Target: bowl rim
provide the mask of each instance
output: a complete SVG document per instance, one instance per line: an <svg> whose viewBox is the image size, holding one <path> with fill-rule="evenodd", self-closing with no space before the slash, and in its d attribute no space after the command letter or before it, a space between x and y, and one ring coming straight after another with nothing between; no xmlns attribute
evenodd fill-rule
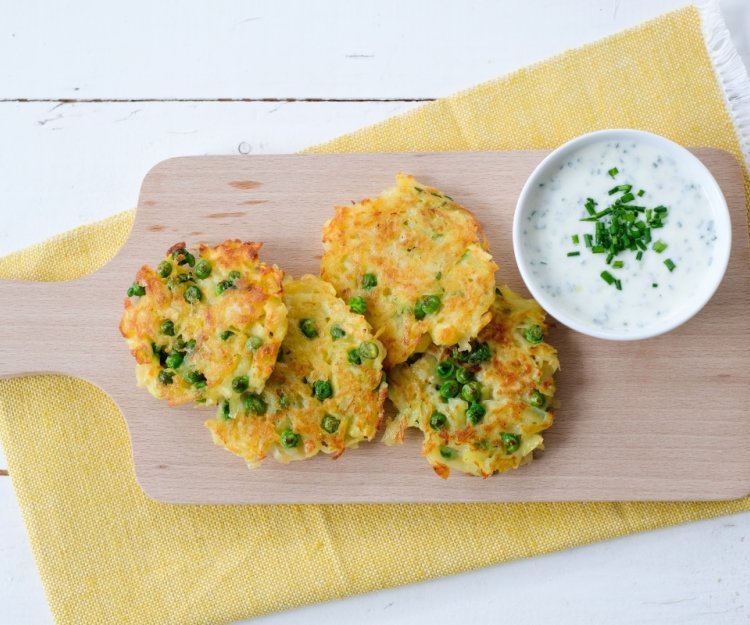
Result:
<svg viewBox="0 0 750 625"><path fill-rule="evenodd" d="M643 130L623 128L598 130L578 136L558 146L538 163L526 181L517 200L512 225L512 239L515 261L524 283L534 298L547 312L562 324L580 333L597 338L610 340L629 341L645 339L661 335L682 325L698 313L711 299L721 283L726 272L732 248L732 232L731 219L726 199L719 184L703 162L685 147L660 135ZM666 150L680 162L687 163L700 173L700 182L709 200L709 205L714 215L718 232L725 233L725 243L718 247L710 278L701 284L690 304L678 309L665 322L651 324L645 328L633 331L603 330L575 319L559 309L551 298L537 286L527 267L521 244L521 221L529 202L530 193L552 163L564 155L596 141L610 139L626 139L636 140L661 147Z"/></svg>

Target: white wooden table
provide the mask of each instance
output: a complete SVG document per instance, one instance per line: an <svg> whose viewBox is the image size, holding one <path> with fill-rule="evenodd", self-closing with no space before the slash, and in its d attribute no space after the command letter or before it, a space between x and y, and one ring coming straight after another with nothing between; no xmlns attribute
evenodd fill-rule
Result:
<svg viewBox="0 0 750 625"><path fill-rule="evenodd" d="M116 5L99 2L43 3L7 0L0 9L0 255L133 206L143 174L157 161L178 154L286 153L320 142L572 47L596 39L682 5L684 0L556 0L437 2L426 0L382 0L365 4L342 0L326 2L218 1L213 3L136 0ZM453 620L576 623L746 623L750 621L750 513L635 536L429 582L266 617L259 623L321 623L356 618L358 623L422 623ZM15 625L41 625L52 622L0 450L0 622ZM750 64L750 4L745 0L722 0L721 5L736 44L746 64ZM442 34L435 45L413 36L418 23L421 31Z"/></svg>

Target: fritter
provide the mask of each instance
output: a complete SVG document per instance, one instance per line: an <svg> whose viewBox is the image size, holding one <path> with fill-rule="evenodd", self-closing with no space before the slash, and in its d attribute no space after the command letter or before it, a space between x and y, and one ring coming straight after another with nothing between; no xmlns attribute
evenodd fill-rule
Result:
<svg viewBox="0 0 750 625"><path fill-rule="evenodd" d="M284 283L284 301L288 309L288 332L279 352L277 364L262 393L245 390L244 380L235 380L235 394L218 408L216 417L206 423L216 442L244 459L251 468L256 467L270 452L280 463L304 459L322 452L339 457L344 451L374 437L382 420L387 387L382 369L385 350L362 315L352 313L344 302L337 297L332 286L315 276L307 275L297 280L287 279Z"/></svg>
<svg viewBox="0 0 750 625"><path fill-rule="evenodd" d="M494 298L494 273L497 268L481 239L481 228L475 217L451 198L435 189L416 182L413 177L401 174L397 178L397 186L376 197L353 205L336 207L336 215L323 226L324 253L321 263L321 277L333 284L339 296L348 302L353 311L364 314L379 335L387 350L386 368L403 362L413 353L426 348L431 341L439 345L466 344L490 320L489 309Z"/></svg>
<svg viewBox="0 0 750 625"><path fill-rule="evenodd" d="M542 431L550 427L553 421L554 374L559 367L556 350L544 341L546 329L544 312L535 301L525 299L505 287L499 289L491 309L492 319L468 348L431 346L424 355L389 372L390 396L399 413L387 426L383 440L387 444L402 443L406 427L419 428L425 434L422 452L440 477L447 478L451 469L483 477L531 462L533 450L543 448Z"/></svg>
<svg viewBox="0 0 750 625"><path fill-rule="evenodd" d="M182 242L172 246L156 269L144 265L138 272L126 298L120 329L137 361L136 374L138 385L146 387L156 398L166 398L172 406L193 401L215 405L232 396L232 382L239 377L246 379L248 389L260 392L273 369L279 347L287 331L287 312L283 300L283 271L259 261L260 243L228 240L215 247L200 245L195 255L188 251Z"/></svg>

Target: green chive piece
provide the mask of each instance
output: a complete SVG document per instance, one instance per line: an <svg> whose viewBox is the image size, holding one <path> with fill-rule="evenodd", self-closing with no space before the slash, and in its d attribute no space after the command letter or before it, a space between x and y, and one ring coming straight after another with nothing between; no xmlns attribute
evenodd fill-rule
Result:
<svg viewBox="0 0 750 625"><path fill-rule="evenodd" d="M505 432L501 434L501 442L506 453L511 454L515 452L520 448L521 438L519 435L513 433Z"/></svg>
<svg viewBox="0 0 750 625"><path fill-rule="evenodd" d="M656 288L658 287L658 283L652 283L652 288Z"/></svg>
<svg viewBox="0 0 750 625"><path fill-rule="evenodd" d="M580 256L580 252L578 251L571 251L573 252L568 252L567 255L569 257L573 257Z"/></svg>
<svg viewBox="0 0 750 625"><path fill-rule="evenodd" d="M609 170L608 171L609 176L613 178L619 173L619 170L615 167L614 167Z"/></svg>
<svg viewBox="0 0 750 625"><path fill-rule="evenodd" d="M353 296L348 302L351 311L358 314L365 314L367 310L367 306L366 302L363 297L359 296Z"/></svg>
<svg viewBox="0 0 750 625"><path fill-rule="evenodd" d="M574 234L571 238L572 242L574 245L578 245L580 240L578 234Z"/></svg>
<svg viewBox="0 0 750 625"><path fill-rule="evenodd" d="M362 280L362 289L369 290L377 286L378 282L377 277L374 273L364 273Z"/></svg>
<svg viewBox="0 0 750 625"><path fill-rule="evenodd" d="M613 268L623 268L624 264L623 261L619 260L613 262L612 265Z"/></svg>
<svg viewBox="0 0 750 625"><path fill-rule="evenodd" d="M321 427L326 433L332 434L336 432L340 426L341 420L330 414L326 413L321 421Z"/></svg>
<svg viewBox="0 0 750 625"><path fill-rule="evenodd" d="M588 234L584 234L584 238L585 246L589 248L593 247L592 246L592 235Z"/></svg>
<svg viewBox="0 0 750 625"><path fill-rule="evenodd" d="M602 279L610 285L611 285L615 282L615 278L607 271L603 271L600 275Z"/></svg>
<svg viewBox="0 0 750 625"><path fill-rule="evenodd" d="M638 191L637 196L639 197L643 197L645 194L645 190L642 189Z"/></svg>
<svg viewBox="0 0 750 625"><path fill-rule="evenodd" d="M607 251L605 247L600 245L596 245L592 247L592 253L604 253Z"/></svg>
<svg viewBox="0 0 750 625"><path fill-rule="evenodd" d="M443 379L451 378L454 374L456 368L453 362L449 360L445 360L438 363L436 367L436 372L438 376Z"/></svg>
<svg viewBox="0 0 750 625"><path fill-rule="evenodd" d="M289 449L297 447L300 443L301 439L300 435L291 430L288 429L281 432L280 437L280 442L283 447Z"/></svg>
<svg viewBox="0 0 750 625"><path fill-rule="evenodd" d="M668 245L666 243L659 239L653 244L652 248L655 252L660 253L667 249Z"/></svg>
<svg viewBox="0 0 750 625"><path fill-rule="evenodd" d="M664 264L668 269L671 273L676 267L676 264L670 259L665 259Z"/></svg>
<svg viewBox="0 0 750 625"><path fill-rule="evenodd" d="M315 322L312 319L306 318L300 320L298 324L299 329L306 337L310 339L318 337L319 335Z"/></svg>
<svg viewBox="0 0 750 625"><path fill-rule="evenodd" d="M636 260L640 261L641 260L643 256L643 252L639 250L636 255Z"/></svg>
<svg viewBox="0 0 750 625"><path fill-rule="evenodd" d="M438 430L442 429L447 425L448 421L447 416L440 412L436 411L432 413L429 421L430 427L434 430Z"/></svg>
<svg viewBox="0 0 750 625"><path fill-rule="evenodd" d="M313 396L321 402L333 396L333 391L331 383L327 380L318 380L313 383Z"/></svg>

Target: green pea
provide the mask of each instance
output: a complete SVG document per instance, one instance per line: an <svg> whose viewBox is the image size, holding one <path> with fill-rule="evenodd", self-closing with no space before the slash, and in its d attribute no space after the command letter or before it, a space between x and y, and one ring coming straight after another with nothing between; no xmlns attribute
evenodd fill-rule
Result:
<svg viewBox="0 0 750 625"><path fill-rule="evenodd" d="M241 393L247 390L249 384L249 380L248 376L238 376L233 379L232 384L232 389L236 392Z"/></svg>
<svg viewBox="0 0 750 625"><path fill-rule="evenodd" d="M195 272L196 276L200 279L204 279L210 276L212 269L211 265L208 260L203 259L198 262L195 267Z"/></svg>
<svg viewBox="0 0 750 625"><path fill-rule="evenodd" d="M524 337L526 341L532 344L537 344L543 341L544 337L544 333L540 325L534 325L525 329L523 333Z"/></svg>
<svg viewBox="0 0 750 625"><path fill-rule="evenodd" d="M247 340L245 346L246 351L253 351L257 349L262 346L263 342L261 338L254 336L250 336Z"/></svg>
<svg viewBox="0 0 750 625"><path fill-rule="evenodd" d="M146 291L145 287L135 282L131 286L127 291L128 297L141 296L145 295Z"/></svg>
<svg viewBox="0 0 750 625"><path fill-rule="evenodd" d="M457 381L462 384L466 384L474 379L474 373L470 370L466 368L462 367L458 367L455 376Z"/></svg>
<svg viewBox="0 0 750 625"><path fill-rule="evenodd" d="M311 339L319 336L316 324L312 319L306 318L301 320L300 320L298 325L300 330L306 337Z"/></svg>
<svg viewBox="0 0 750 625"><path fill-rule="evenodd" d="M448 447L441 447L440 450L440 455L445 459L450 459L452 458L454 454L454 450L452 448Z"/></svg>
<svg viewBox="0 0 750 625"><path fill-rule="evenodd" d="M338 429L340 425L340 421L341 420L330 414L326 414L323 418L321 422L321 426L324 431L331 434L335 433Z"/></svg>
<svg viewBox="0 0 750 625"><path fill-rule="evenodd" d="M164 320L160 325L160 332L165 335L170 336L174 336L175 330L174 323L170 320Z"/></svg>
<svg viewBox="0 0 750 625"><path fill-rule="evenodd" d="M482 395L481 390L481 384L475 380L464 385L461 390L461 397L466 401L470 403L479 401Z"/></svg>
<svg viewBox="0 0 750 625"><path fill-rule="evenodd" d="M439 389L439 393L442 398L447 399L455 397L459 394L460 390L460 386L455 380L450 380L445 382L441 385Z"/></svg>
<svg viewBox="0 0 750 625"><path fill-rule="evenodd" d="M182 363L185 356L185 352L174 351L168 355L165 362L166 366L172 369L178 368Z"/></svg>
<svg viewBox="0 0 750 625"><path fill-rule="evenodd" d="M521 437L519 435L512 433L505 432L501 434L501 441L503 446L506 453L511 454L515 452L519 449L521 441Z"/></svg>
<svg viewBox="0 0 750 625"><path fill-rule="evenodd" d="M461 350L458 346L454 346L451 352L451 356L455 361L463 363L467 362L470 355L470 350Z"/></svg>
<svg viewBox="0 0 750 625"><path fill-rule="evenodd" d="M240 271L234 270L230 272L229 271L228 278L231 282L235 282L236 280L240 279L241 275Z"/></svg>
<svg viewBox="0 0 750 625"><path fill-rule="evenodd" d="M195 339L191 339L185 343L185 348L187 352L191 352L195 349L196 345L196 341Z"/></svg>
<svg viewBox="0 0 750 625"><path fill-rule="evenodd" d="M189 252L184 248L179 248L172 253L172 258L176 261L178 265L183 265L187 264L191 267L195 267L195 257Z"/></svg>
<svg viewBox="0 0 750 625"><path fill-rule="evenodd" d="M192 303L196 302L201 301L203 296L202 291L198 287L194 285L189 285L185 290L184 294L184 298L188 303Z"/></svg>
<svg viewBox="0 0 750 625"><path fill-rule="evenodd" d="M217 285L215 289L216 295L222 295L225 291L234 287L233 283L227 280L221 280Z"/></svg>
<svg viewBox="0 0 750 625"><path fill-rule="evenodd" d="M426 314L432 314L437 313L441 306L441 298L436 295L423 296L421 305L422 311Z"/></svg>
<svg viewBox="0 0 750 625"><path fill-rule="evenodd" d="M198 371L191 371L186 375L186 380L192 385L199 389L201 388L205 388L207 384L206 378L204 374Z"/></svg>
<svg viewBox="0 0 750 625"><path fill-rule="evenodd" d="M453 362L449 360L445 360L438 363L436 367L436 372L438 376L443 379L449 378L453 376L455 370L455 366Z"/></svg>
<svg viewBox="0 0 750 625"><path fill-rule="evenodd" d="M367 310L367 306L366 302L362 296L356 296L349 299L348 304L352 312L359 314L365 314Z"/></svg>
<svg viewBox="0 0 750 625"><path fill-rule="evenodd" d="M486 413L486 410L482 404L476 402L471 404L467 409L466 413L466 417L473 425L477 425L484 417Z"/></svg>
<svg viewBox="0 0 750 625"><path fill-rule="evenodd" d="M359 350L355 348L348 351L348 360L350 364L357 365L361 365L362 362L361 357Z"/></svg>
<svg viewBox="0 0 750 625"><path fill-rule="evenodd" d="M284 430L280 435L280 442L283 448L293 448L297 447L301 443L301 439L300 435L296 433L291 430Z"/></svg>
<svg viewBox="0 0 750 625"><path fill-rule="evenodd" d="M339 326L332 326L330 329L330 335L334 341L346 336L346 332Z"/></svg>
<svg viewBox="0 0 750 625"><path fill-rule="evenodd" d="M280 407L285 408L289 406L290 402L288 398L285 394L281 393L279 397L278 402Z"/></svg>
<svg viewBox="0 0 750 625"><path fill-rule="evenodd" d="M489 361L491 358L491 351L488 343L484 342L476 345L472 350L470 354L467 359L468 363L473 364L478 364L482 362Z"/></svg>
<svg viewBox="0 0 750 625"><path fill-rule="evenodd" d="M169 385L173 383L174 373L165 370L161 370L158 375L158 379L161 384L165 385Z"/></svg>
<svg viewBox="0 0 750 625"><path fill-rule="evenodd" d="M426 314L423 309L421 300L419 300L415 305L414 311L414 315L417 320L421 320L425 318Z"/></svg>
<svg viewBox="0 0 750 625"><path fill-rule="evenodd" d="M234 331L229 330L225 330L220 333L220 337L222 341L227 341L230 337L235 335Z"/></svg>
<svg viewBox="0 0 750 625"><path fill-rule="evenodd" d="M188 282L193 281L192 275L189 271L184 273L178 274L176 277L177 283L180 284Z"/></svg>
<svg viewBox="0 0 750 625"><path fill-rule="evenodd" d="M536 390L532 391L529 397L529 404L535 407L540 408L544 407L546 403L546 399L545 395L540 392L541 391L534 389Z"/></svg>
<svg viewBox="0 0 750 625"><path fill-rule="evenodd" d="M362 280L362 289L369 290L377 286L378 283L376 274L371 273L364 273Z"/></svg>
<svg viewBox="0 0 750 625"><path fill-rule="evenodd" d="M170 262L165 260L160 263L157 268L157 274L162 278L166 278L172 273L173 267Z"/></svg>
<svg viewBox="0 0 750 625"><path fill-rule="evenodd" d="M444 428L447 424L448 420L446 415L440 412L436 411L431 414L429 424L430 422L430 427L434 430L438 430Z"/></svg>
<svg viewBox="0 0 750 625"><path fill-rule="evenodd" d="M318 380L313 383L313 393L314 397L320 401L330 398L333 394L332 386L330 382L326 380Z"/></svg>
<svg viewBox="0 0 750 625"><path fill-rule="evenodd" d="M266 413L267 407L267 402L259 395L255 393L244 393L241 398L247 412L251 412L257 415L262 415Z"/></svg>
<svg viewBox="0 0 750 625"><path fill-rule="evenodd" d="M359 354L362 358L369 359L373 359L377 357L379 353L379 348L374 342L366 341L361 343L359 347Z"/></svg>

